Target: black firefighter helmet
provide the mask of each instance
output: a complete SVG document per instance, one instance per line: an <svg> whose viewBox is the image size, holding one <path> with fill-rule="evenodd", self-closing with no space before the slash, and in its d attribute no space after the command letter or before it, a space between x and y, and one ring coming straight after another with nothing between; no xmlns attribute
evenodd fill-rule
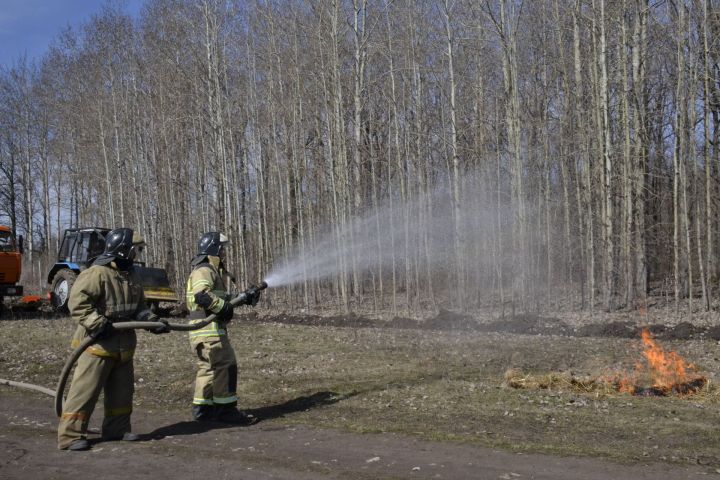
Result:
<svg viewBox="0 0 720 480"><path fill-rule="evenodd" d="M229 239L223 234L219 232L206 232L199 239L197 247L197 254L192 262L193 266L206 261L208 256L214 256L219 257L224 246L229 243Z"/></svg>
<svg viewBox="0 0 720 480"><path fill-rule="evenodd" d="M219 256L222 248L225 245L229 242L228 238L223 234L219 232L208 232L203 234L198 242L198 246L197 255L206 255Z"/></svg>
<svg viewBox="0 0 720 480"><path fill-rule="evenodd" d="M129 228L117 228L109 232L105 237L105 248L103 253L96 259L95 264L104 265L118 259L132 261L134 244L133 240L134 236L134 231Z"/></svg>

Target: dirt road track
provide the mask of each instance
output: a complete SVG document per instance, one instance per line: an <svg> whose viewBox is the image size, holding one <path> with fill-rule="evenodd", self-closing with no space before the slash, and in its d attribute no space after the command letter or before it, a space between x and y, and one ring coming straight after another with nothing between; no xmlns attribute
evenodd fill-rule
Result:
<svg viewBox="0 0 720 480"><path fill-rule="evenodd" d="M143 435L144 441L132 444L117 442L95 443L90 452L56 451L56 424L50 398L0 386L0 480L101 478L107 480L135 478L186 480L201 478L264 479L286 479L291 480L344 478L349 479L507 479L600 480L677 478L720 478L714 468L699 466L679 466L660 464L626 466L600 459L555 457L547 455L516 454L473 446L429 442L393 435L362 435L282 425L269 420L246 428L211 428L165 414L137 411L133 416L134 430ZM103 413L99 411L94 414L91 427L98 425Z"/></svg>

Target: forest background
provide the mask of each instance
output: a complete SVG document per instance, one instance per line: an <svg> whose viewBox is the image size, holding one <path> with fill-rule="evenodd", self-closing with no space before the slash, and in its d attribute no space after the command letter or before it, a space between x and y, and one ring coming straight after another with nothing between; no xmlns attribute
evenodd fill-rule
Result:
<svg viewBox="0 0 720 480"><path fill-rule="evenodd" d="M232 240L228 263L237 271L240 287L257 281L287 261L327 252L335 265L321 275L305 268L294 284L270 294L271 303L288 309L325 307L415 313L442 308L534 311L557 308L588 311L647 308L649 297L665 296L681 314L717 308L720 295L720 7L716 0L266 0L147 0L137 18L111 3L81 27L61 32L39 61L21 59L0 69L0 219L26 238L24 283L29 291L47 290L46 274L55 259L64 228L128 226L140 230L148 241L146 262L166 268L176 289L182 292L200 232L223 230Z"/></svg>

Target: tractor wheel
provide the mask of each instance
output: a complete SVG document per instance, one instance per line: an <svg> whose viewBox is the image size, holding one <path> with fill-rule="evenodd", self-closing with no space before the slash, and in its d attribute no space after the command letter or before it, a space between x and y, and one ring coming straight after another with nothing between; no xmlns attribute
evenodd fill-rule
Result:
<svg viewBox="0 0 720 480"><path fill-rule="evenodd" d="M76 273L68 269L62 269L56 273L53 279L51 289L51 304L55 312L68 313L68 302L71 289L77 277Z"/></svg>

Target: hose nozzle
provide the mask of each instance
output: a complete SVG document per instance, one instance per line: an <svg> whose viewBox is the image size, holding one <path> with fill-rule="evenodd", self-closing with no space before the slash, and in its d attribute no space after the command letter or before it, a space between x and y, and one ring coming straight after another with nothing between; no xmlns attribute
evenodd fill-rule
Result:
<svg viewBox="0 0 720 480"><path fill-rule="evenodd" d="M248 295L254 295L259 294L259 292L267 288L268 286L267 282L263 281L258 285L251 285L244 293Z"/></svg>
<svg viewBox="0 0 720 480"><path fill-rule="evenodd" d="M233 306L248 304L254 306L257 302L260 296L260 292L268 287L267 282L263 281L257 286L252 286L230 301Z"/></svg>

